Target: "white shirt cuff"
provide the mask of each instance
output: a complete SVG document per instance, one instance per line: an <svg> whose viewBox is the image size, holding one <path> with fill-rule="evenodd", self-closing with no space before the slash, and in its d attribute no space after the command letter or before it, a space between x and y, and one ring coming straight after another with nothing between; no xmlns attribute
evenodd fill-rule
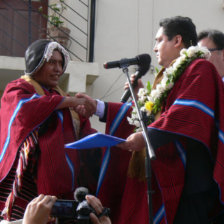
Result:
<svg viewBox="0 0 224 224"><path fill-rule="evenodd" d="M101 119L102 117L103 119L105 107L105 103L102 101L98 99L96 99L97 103L97 106L95 114L96 115Z"/></svg>

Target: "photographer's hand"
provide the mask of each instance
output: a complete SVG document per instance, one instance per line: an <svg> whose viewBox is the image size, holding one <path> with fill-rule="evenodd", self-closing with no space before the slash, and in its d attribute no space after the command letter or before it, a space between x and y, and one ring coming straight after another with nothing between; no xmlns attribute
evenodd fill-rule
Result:
<svg viewBox="0 0 224 224"><path fill-rule="evenodd" d="M111 221L109 217L104 215L101 216L100 215L103 211L104 209L99 199L92 195L86 195L86 199L89 204L93 207L97 214L98 215L101 217L98 218L94 213L90 213L90 218L93 224L111 224Z"/></svg>
<svg viewBox="0 0 224 224"><path fill-rule="evenodd" d="M45 196L42 194L40 194L40 195L32 200L28 205L25 212L23 220L23 224L46 224L49 220L50 219L49 217L52 207L54 204L57 198L54 196L48 196L50 195Z"/></svg>

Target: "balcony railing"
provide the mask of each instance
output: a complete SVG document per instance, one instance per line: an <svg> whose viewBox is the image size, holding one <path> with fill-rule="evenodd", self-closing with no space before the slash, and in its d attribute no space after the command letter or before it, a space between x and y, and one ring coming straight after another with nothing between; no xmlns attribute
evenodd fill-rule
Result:
<svg viewBox="0 0 224 224"><path fill-rule="evenodd" d="M1 7L0 12L0 55L13 56L23 56L26 48L32 42L37 39L44 38L58 40L57 36L52 35L49 28L50 24L49 17L43 15L48 15L49 7L47 0L34 1L28 0L0 0ZM93 60L95 15L95 0L86 0L86 2L81 0L71 1L73 5L67 5L66 0L62 3L66 8L66 12L58 15L62 18L66 26L70 31L69 35L62 27L55 28L68 37L68 41L66 47L72 59L81 61L92 62ZM43 11L40 13L39 6L43 7Z"/></svg>

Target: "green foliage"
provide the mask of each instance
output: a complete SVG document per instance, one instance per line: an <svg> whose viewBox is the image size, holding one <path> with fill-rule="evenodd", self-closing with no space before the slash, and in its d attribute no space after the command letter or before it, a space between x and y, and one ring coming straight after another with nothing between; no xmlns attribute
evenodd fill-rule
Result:
<svg viewBox="0 0 224 224"><path fill-rule="evenodd" d="M43 12L43 8L41 7L38 9L40 13L41 13L44 18L46 18L51 25L57 27L61 27L59 26L63 25L64 21L61 19L61 15L62 13L66 8L63 3L64 3L64 0L58 0L58 3L50 4L49 7L51 9L52 13L49 15L44 14Z"/></svg>
<svg viewBox="0 0 224 224"><path fill-rule="evenodd" d="M148 81L147 84L147 86L146 86L149 93L151 92L152 87L150 81Z"/></svg>

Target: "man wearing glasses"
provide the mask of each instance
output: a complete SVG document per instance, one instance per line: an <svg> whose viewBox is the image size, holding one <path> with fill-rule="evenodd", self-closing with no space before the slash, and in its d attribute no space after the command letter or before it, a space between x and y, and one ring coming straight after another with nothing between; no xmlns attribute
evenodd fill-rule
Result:
<svg viewBox="0 0 224 224"><path fill-rule="evenodd" d="M218 30L204 30L198 34L198 45L207 47L210 52L211 52L211 56L209 59L211 63L213 63L221 77L224 82L224 33Z"/></svg>

